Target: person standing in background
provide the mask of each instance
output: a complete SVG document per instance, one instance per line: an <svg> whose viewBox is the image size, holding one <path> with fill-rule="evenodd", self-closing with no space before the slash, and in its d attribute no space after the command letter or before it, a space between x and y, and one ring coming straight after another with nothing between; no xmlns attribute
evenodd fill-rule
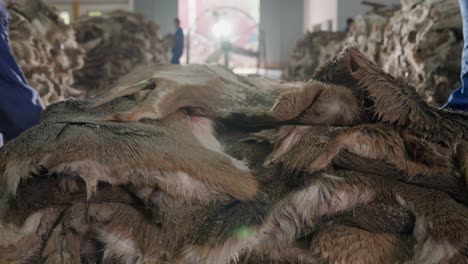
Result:
<svg viewBox="0 0 468 264"><path fill-rule="evenodd" d="M182 28L180 26L180 22L179 18L175 18L174 20L175 28L176 26L176 31L174 37L174 44L172 48L172 56L171 63L174 64L180 64L180 59L183 53L184 45L184 36Z"/></svg>
<svg viewBox="0 0 468 264"><path fill-rule="evenodd" d="M4 2L0 0L0 148L4 141L8 141L16 137L22 132L30 127L35 125L39 122L42 109L38 92L28 86L27 81L16 61L9 46L9 38L8 34L9 26L9 15Z"/></svg>
<svg viewBox="0 0 468 264"><path fill-rule="evenodd" d="M462 17L464 43L463 47L461 65L461 86L452 92L447 102L442 108L455 110L462 111L468 111L468 0L459 0L459 4Z"/></svg>
<svg viewBox="0 0 468 264"><path fill-rule="evenodd" d="M346 22L346 27L344 31L345 33L346 31L346 33L350 31L352 26L353 26L354 22L354 19L352 18L348 18Z"/></svg>

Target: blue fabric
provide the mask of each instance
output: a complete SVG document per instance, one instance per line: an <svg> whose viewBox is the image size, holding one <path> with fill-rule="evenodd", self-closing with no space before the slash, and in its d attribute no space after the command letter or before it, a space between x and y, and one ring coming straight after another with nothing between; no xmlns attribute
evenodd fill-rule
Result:
<svg viewBox="0 0 468 264"><path fill-rule="evenodd" d="M39 122L40 116L42 109L37 92L28 86L26 79L19 67L9 47L8 26L8 13L2 1L0 1L0 132L3 136L5 141L11 140L23 131Z"/></svg>
<svg viewBox="0 0 468 264"><path fill-rule="evenodd" d="M455 110L468 111L468 0L459 0L459 3L462 17L463 27L464 46L463 47L461 65L461 79L462 85L451 94L447 102L442 108L449 108Z"/></svg>
<svg viewBox="0 0 468 264"><path fill-rule="evenodd" d="M174 39L174 45L172 49L172 53L173 55L171 61L172 64L180 64L180 59L182 55L184 47L184 35L182 29L179 27L178 27L175 34Z"/></svg>

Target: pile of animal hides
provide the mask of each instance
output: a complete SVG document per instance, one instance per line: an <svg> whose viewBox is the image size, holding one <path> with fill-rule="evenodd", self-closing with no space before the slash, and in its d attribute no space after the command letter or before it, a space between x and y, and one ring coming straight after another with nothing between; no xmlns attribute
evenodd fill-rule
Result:
<svg viewBox="0 0 468 264"><path fill-rule="evenodd" d="M362 16L355 18L355 22L348 35L342 42L329 41L330 35L335 35L336 39L341 33L328 32L324 33L306 33L325 40L316 40L307 36L298 42L306 40L306 44L298 44L292 54L289 65L282 76L287 80L307 80L311 78L311 74L329 53L348 45L356 45L370 58L380 65L386 71L396 76L403 77L415 84L416 89L427 102L437 104L445 102L449 95L459 84L461 53L463 43L462 26L458 1L454 0L401 0L401 7L390 6L378 8ZM295 55L299 53L304 55L299 57Z"/></svg>
<svg viewBox="0 0 468 264"><path fill-rule="evenodd" d="M382 5L380 8L376 8L368 12L364 15L354 18L354 22L344 42L345 45L356 45L365 54L375 62L380 65L385 62L381 56L382 46L384 42L384 33L391 17L402 7L393 5L387 6Z"/></svg>
<svg viewBox="0 0 468 264"><path fill-rule="evenodd" d="M393 74L406 77L416 85L416 90L422 94L429 102L444 103L452 91L460 85L460 71L461 53L463 46L462 24L458 0L402 0L402 9L391 18L384 33L384 41L381 54L383 58L381 64L385 70Z"/></svg>
<svg viewBox="0 0 468 264"><path fill-rule="evenodd" d="M75 71L76 85L78 89L86 91L88 95L93 95L113 84L117 79L126 74L134 68L141 65L147 65L157 63L167 63L169 58L167 58L168 46L164 44L159 32L159 25L145 18L141 14L125 11L114 11L98 17L84 17L71 24L76 32L76 40L82 46L85 51L85 64L83 68L78 71Z"/></svg>
<svg viewBox="0 0 468 264"><path fill-rule="evenodd" d="M297 42L295 47L289 57L288 63L286 67L283 71L282 78L289 81L305 81L309 80L317 68L331 59L343 48L343 42L347 36L346 33L340 32L333 32L321 31L319 32L308 32Z"/></svg>
<svg viewBox="0 0 468 264"><path fill-rule="evenodd" d="M17 0L9 1L7 8L10 14L10 45L18 63L31 87L35 88L39 92L43 106L56 101L60 101L70 96L79 97L81 92L72 88L74 83L73 72L83 66L83 53L76 42L73 29L62 21L59 17L57 10L48 6L41 1Z"/></svg>
<svg viewBox="0 0 468 264"><path fill-rule="evenodd" d="M140 68L121 78L113 87L86 101L68 100L48 106L40 124L28 130L0 149L0 194L2 198L0 222L0 263L468 263L468 162L468 115L431 108L407 83L384 72L356 48L348 48L317 70L309 82L299 83L278 82L261 77L240 77L217 65L157 65Z"/></svg>

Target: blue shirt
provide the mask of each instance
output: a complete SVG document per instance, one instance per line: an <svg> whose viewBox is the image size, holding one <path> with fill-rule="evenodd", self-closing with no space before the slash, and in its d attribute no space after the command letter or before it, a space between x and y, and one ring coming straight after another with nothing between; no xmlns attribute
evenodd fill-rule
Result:
<svg viewBox="0 0 468 264"><path fill-rule="evenodd" d="M9 46L8 27L8 12L2 1L0 1L0 132L6 141L13 139L23 131L39 122L40 116L42 109L39 96L35 90L28 86L26 79L19 67Z"/></svg>
<svg viewBox="0 0 468 264"><path fill-rule="evenodd" d="M172 51L173 55L181 57L180 56L182 55L184 46L184 37L183 30L179 27L178 27L175 34L174 39L174 45L172 49Z"/></svg>

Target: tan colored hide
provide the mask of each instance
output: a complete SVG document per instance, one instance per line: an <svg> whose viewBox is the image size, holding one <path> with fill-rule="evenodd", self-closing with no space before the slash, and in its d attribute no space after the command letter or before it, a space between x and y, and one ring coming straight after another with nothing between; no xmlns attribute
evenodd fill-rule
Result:
<svg viewBox="0 0 468 264"><path fill-rule="evenodd" d="M382 71L354 47L344 51L318 71L308 83L282 83L256 77L240 77L219 66L190 65L186 66L160 65L138 70L119 80L114 87L87 101L67 101L51 105L44 113L42 121L0 149L0 262L23 263L339 263L466 263L468 259L468 216L466 178L466 142L468 122L465 115L432 108L419 97L411 86Z"/></svg>

